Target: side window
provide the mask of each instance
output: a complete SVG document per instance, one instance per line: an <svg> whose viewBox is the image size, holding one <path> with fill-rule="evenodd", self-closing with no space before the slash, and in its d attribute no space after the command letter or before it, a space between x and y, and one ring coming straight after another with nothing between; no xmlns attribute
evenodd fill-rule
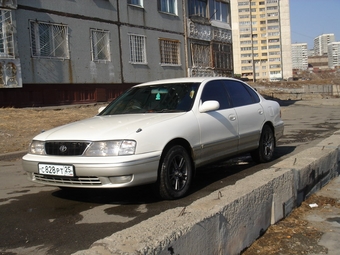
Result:
<svg viewBox="0 0 340 255"><path fill-rule="evenodd" d="M252 97L254 101L254 103L258 103L260 102L260 98L259 97L257 93L256 95L256 93L253 89L248 86L243 84L243 85L247 90Z"/></svg>
<svg viewBox="0 0 340 255"><path fill-rule="evenodd" d="M228 81L224 81L224 84L232 101L233 107L238 107L246 105L254 104L256 102L255 101L251 95L242 83L237 81L230 80Z"/></svg>
<svg viewBox="0 0 340 255"><path fill-rule="evenodd" d="M231 108L231 105L228 99L226 91L221 82L222 81L211 81L206 84L203 90L201 98L202 102L202 103L209 100L214 100L218 101L220 105L220 109L224 109Z"/></svg>

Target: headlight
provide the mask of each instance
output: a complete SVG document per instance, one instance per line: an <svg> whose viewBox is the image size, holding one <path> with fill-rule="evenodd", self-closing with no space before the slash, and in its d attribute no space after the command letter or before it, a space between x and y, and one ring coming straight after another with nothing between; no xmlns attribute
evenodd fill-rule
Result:
<svg viewBox="0 0 340 255"><path fill-rule="evenodd" d="M46 155L45 146L45 142L33 140L30 145L29 148L29 153L34 154L42 155Z"/></svg>
<svg viewBox="0 0 340 255"><path fill-rule="evenodd" d="M84 155L87 156L91 157L106 156L116 156L129 155L133 155L135 152L136 145L136 141L128 140L115 140L113 141L105 141L93 142L86 151Z"/></svg>

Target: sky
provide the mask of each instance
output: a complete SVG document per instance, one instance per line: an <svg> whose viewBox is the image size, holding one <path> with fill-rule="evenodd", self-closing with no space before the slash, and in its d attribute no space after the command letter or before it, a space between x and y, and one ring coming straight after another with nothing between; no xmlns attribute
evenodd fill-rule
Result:
<svg viewBox="0 0 340 255"><path fill-rule="evenodd" d="M313 41L315 37L316 37L322 34L335 34L335 41L340 41L340 0L290 0L290 7L291 37L292 43L308 43L308 49L312 49L314 45Z"/></svg>

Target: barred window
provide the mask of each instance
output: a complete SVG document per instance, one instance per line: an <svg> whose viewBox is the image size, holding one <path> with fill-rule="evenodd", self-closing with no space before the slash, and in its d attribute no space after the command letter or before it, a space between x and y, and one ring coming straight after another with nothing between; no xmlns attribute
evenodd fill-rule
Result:
<svg viewBox="0 0 340 255"><path fill-rule="evenodd" d="M31 46L32 52L32 57L43 57L50 58L67 59L69 58L68 41L68 27L65 25L45 23L44 22L30 21Z"/></svg>
<svg viewBox="0 0 340 255"><path fill-rule="evenodd" d="M210 45L200 44L192 43L191 46L192 65L194 67L201 67L199 68L206 67L210 67Z"/></svg>
<svg viewBox="0 0 340 255"><path fill-rule="evenodd" d="M215 68L228 70L232 70L233 66L232 59L232 49L231 44L226 44L214 43L213 46L213 65Z"/></svg>
<svg viewBox="0 0 340 255"><path fill-rule="evenodd" d="M12 25L12 18L11 11L5 10L0 10L0 57L5 58L14 58L14 43Z"/></svg>
<svg viewBox="0 0 340 255"><path fill-rule="evenodd" d="M146 54L146 48L145 36L141 35L130 34L129 37L130 55L129 62L135 64L145 64L147 63Z"/></svg>
<svg viewBox="0 0 340 255"><path fill-rule="evenodd" d="M91 29L91 45L92 57L92 61L110 61L110 51L109 36L109 32L107 31L97 30L95 29Z"/></svg>
<svg viewBox="0 0 340 255"><path fill-rule="evenodd" d="M160 39L159 40L160 46L161 64L170 65L180 65L180 43L178 40Z"/></svg>

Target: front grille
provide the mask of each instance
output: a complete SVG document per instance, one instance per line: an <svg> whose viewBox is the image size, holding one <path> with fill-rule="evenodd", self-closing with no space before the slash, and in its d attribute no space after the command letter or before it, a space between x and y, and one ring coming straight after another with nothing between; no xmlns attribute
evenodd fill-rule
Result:
<svg viewBox="0 0 340 255"><path fill-rule="evenodd" d="M83 185L90 186L98 186L102 185L102 184L99 178L94 176L76 177L67 177L53 176L49 176L38 174L34 174L33 178L37 180L37 181L41 181L46 183L65 184L70 184L80 186L85 186Z"/></svg>
<svg viewBox="0 0 340 255"><path fill-rule="evenodd" d="M47 155L68 156L75 156L82 155L87 147L90 143L88 142L46 142L45 145L45 150Z"/></svg>

